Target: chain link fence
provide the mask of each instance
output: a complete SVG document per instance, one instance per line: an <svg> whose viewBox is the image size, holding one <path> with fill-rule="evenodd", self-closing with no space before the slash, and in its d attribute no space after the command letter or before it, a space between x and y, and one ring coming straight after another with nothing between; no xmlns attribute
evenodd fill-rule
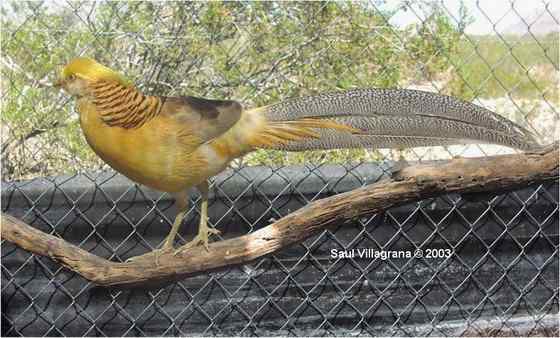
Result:
<svg viewBox="0 0 560 338"><path fill-rule="evenodd" d="M357 87L394 87L423 89L456 96L486 107L534 131L544 145L556 139L559 131L558 29L560 12L549 2L536 3L529 14L523 1L508 3L498 10L480 3L454 1L350 2L94 2L57 0L40 2L2 1L2 209L47 232L63 238L101 256L119 261L155 248L169 231L175 210L169 196L138 186L112 171L92 153L83 138L71 98L50 86L61 66L77 55L88 55L125 74L146 93L237 99L250 108L292 97ZM2 336L239 335L485 335L558 335L558 183L554 183L505 194L472 196L448 195L397 208L330 229L299 244L251 264L189 278L158 290L116 290L99 288L45 258L32 255L2 241ZM223 232L219 239L235 237L256 230L314 200L372 183L387 175L393 162L403 158L411 162L508 153L513 150L491 144L407 149L364 149L293 153L258 151L233 162L228 170L212 179L209 222ZM344 249L421 252L423 257L334 257L331 252ZM192 238L199 215L197 192L192 192L190 209L181 230L182 241ZM492 29L487 35L469 34L467 29L482 22ZM450 256L429 258L426 252L451 252Z"/></svg>

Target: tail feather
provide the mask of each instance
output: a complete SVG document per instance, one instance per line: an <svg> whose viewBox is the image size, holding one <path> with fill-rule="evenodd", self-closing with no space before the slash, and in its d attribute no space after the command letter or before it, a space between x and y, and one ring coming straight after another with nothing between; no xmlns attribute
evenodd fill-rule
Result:
<svg viewBox="0 0 560 338"><path fill-rule="evenodd" d="M457 144L457 140L440 137L420 137L396 136L359 135L355 137L347 137L340 135L329 135L323 138L312 139L308 139L304 141L295 143L277 144L273 149L289 151L303 151L312 149L317 150L324 150L333 149L332 144L337 144L337 148L368 148L372 147L379 148L395 148L399 147L408 148L439 145L442 146ZM465 140L459 143L469 144L474 142L469 140Z"/></svg>
<svg viewBox="0 0 560 338"><path fill-rule="evenodd" d="M296 144L308 140L321 138L321 132L327 130L348 135L359 132L359 130L343 124L327 119L302 118L302 119L290 121L267 121L262 128L251 137L249 143L257 148L270 148L274 149L291 144Z"/></svg>
<svg viewBox="0 0 560 338"><path fill-rule="evenodd" d="M409 136L387 135L379 135L357 134L351 135L334 132L327 130L320 130L318 138L308 138L297 141L288 141L282 140L269 146L260 146L263 148L290 151L323 150L349 148L408 148L430 146L446 146L451 145L480 143L480 141L466 138L464 139L433 136ZM519 149L534 149L534 147L529 148L519 147Z"/></svg>
<svg viewBox="0 0 560 338"><path fill-rule="evenodd" d="M539 146L529 131L497 114L476 105L448 96L414 90L382 89L358 89L344 92L324 94L290 100L254 110L266 119L265 127L255 139L254 146L293 151L323 149L366 147L388 148L462 144L476 142L498 144L525 150L533 149Z"/></svg>

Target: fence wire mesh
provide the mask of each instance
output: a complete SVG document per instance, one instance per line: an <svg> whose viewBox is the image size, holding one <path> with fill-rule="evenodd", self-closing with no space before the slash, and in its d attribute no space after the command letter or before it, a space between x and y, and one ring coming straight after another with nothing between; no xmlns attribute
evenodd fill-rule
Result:
<svg viewBox="0 0 560 338"><path fill-rule="evenodd" d="M76 55L86 55L124 73L146 93L237 99L252 108L292 97L357 87L390 87L415 88L457 96L488 108L534 131L544 145L558 137L559 99L558 29L560 12L549 2L534 3L529 13L525 1L511 1L501 7L485 2L435 1L369 2L102 2L58 1L2 1L2 210L103 257L121 261L156 247L170 228L175 211L169 196L134 184L110 170L85 144L71 98L50 87L62 65ZM559 335L556 319L558 309L558 187L556 183L510 193L469 198L453 195L423 201L327 230L298 245L248 265L193 277L158 290L111 290L98 287L42 257L30 254L3 240L2 245L2 336L232 335ZM228 238L249 233L314 200L376 181L400 158L412 162L464 156L482 156L513 152L501 146L472 145L389 150L365 149L294 153L258 151L233 162L230 168L211 181L210 222ZM332 258L331 249L371 248L379 251L449 249L453 255L441 258ZM198 203L192 203L181 233L182 241L192 237L199 213ZM483 34L468 33L468 28L481 24L491 29Z"/></svg>

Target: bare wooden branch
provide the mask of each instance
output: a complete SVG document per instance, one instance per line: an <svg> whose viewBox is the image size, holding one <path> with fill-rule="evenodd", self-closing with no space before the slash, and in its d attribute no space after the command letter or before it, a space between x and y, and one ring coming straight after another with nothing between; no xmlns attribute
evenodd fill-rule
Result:
<svg viewBox="0 0 560 338"><path fill-rule="evenodd" d="M163 254L156 266L153 252L136 257L133 262L117 263L98 257L59 238L42 232L7 214L2 214L2 238L36 254L49 257L94 283L105 286L131 287L135 286L154 287L201 273L226 267L243 264L303 240L330 225L346 222L361 216L379 212L392 207L452 192L470 193L511 190L558 179L558 144L541 152L468 159L455 159L442 163L421 165L405 168L389 179L358 189L313 202L266 227L241 237L217 242L210 244L209 251L199 248L182 249L177 255Z"/></svg>

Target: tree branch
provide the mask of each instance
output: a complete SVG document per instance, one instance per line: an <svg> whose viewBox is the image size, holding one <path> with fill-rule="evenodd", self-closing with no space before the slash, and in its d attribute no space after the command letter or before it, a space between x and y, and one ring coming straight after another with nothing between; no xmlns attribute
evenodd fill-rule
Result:
<svg viewBox="0 0 560 338"><path fill-rule="evenodd" d="M181 249L178 254L162 254L156 266L153 252L138 256L131 262L118 263L103 259L57 237L44 233L9 215L2 214L1 238L36 254L49 257L94 283L103 286L134 287L157 287L179 279L230 266L243 264L303 240L331 225L349 221L361 216L380 212L392 207L453 192L470 193L513 190L536 184L558 179L558 143L540 152L469 159L455 159L443 163L419 165L405 168L395 174L393 178L351 191L313 202L266 227L243 236L210 244L208 251L199 248Z"/></svg>

